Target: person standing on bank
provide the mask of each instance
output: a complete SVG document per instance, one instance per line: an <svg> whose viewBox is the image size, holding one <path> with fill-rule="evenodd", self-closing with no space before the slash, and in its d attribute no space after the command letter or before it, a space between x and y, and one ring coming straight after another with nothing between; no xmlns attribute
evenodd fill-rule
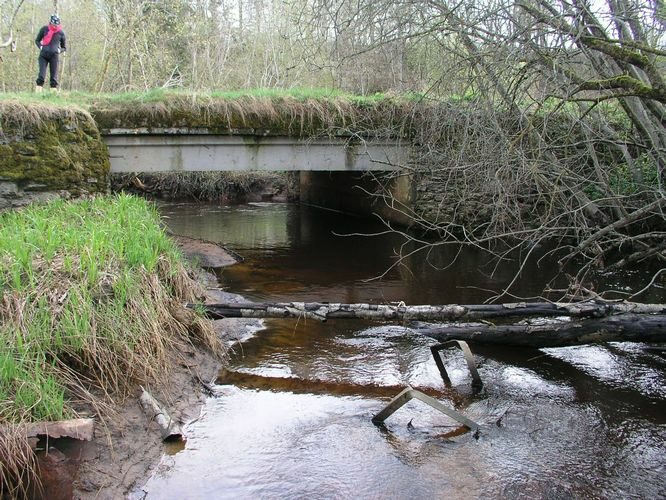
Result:
<svg viewBox="0 0 666 500"><path fill-rule="evenodd" d="M56 91L58 87L58 73L59 57L60 53L66 51L66 37L64 31L62 30L60 18L55 14L50 17L49 25L41 28L35 40L36 45L40 50L38 61L39 65L39 72L35 89L36 92L41 92L45 81L47 65L49 67L50 85L52 91Z"/></svg>

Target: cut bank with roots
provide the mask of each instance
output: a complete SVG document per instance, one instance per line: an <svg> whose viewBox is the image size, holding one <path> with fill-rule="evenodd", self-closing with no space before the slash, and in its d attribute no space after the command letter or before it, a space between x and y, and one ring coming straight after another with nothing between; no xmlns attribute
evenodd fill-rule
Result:
<svg viewBox="0 0 666 500"><path fill-rule="evenodd" d="M188 275L178 250L160 226L158 213L150 204L137 198L122 195L114 198L101 198L74 203L61 201L0 214L0 445L0 494L15 495L33 480L32 454L26 452L26 438L20 426L29 422L70 418L83 411L96 413L102 419L112 414L112 407L123 400L138 383L158 384L167 380L173 361L187 344L197 344L222 357L223 348L210 323L181 305L200 297L203 292Z"/></svg>

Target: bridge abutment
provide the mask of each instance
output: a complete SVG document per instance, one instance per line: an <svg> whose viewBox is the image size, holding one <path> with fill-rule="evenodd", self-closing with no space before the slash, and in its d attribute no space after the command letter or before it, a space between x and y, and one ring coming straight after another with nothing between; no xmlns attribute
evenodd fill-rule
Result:
<svg viewBox="0 0 666 500"><path fill-rule="evenodd" d="M414 182L411 175L397 175L393 173L389 175L385 172L334 172L300 171L300 200L304 203L344 212L365 215L377 214L386 220L403 225L409 224L410 220L404 212L410 209L414 200L415 192Z"/></svg>

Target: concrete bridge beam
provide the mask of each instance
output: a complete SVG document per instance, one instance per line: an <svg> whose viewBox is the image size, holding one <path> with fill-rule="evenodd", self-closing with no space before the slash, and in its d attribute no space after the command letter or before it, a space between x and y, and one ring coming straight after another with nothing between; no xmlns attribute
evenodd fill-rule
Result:
<svg viewBox="0 0 666 500"><path fill-rule="evenodd" d="M164 131L160 133L118 129L104 133L103 138L109 150L112 173L133 172L229 171L343 171L392 170L406 164L409 156L409 147L395 140L385 139L352 140L348 138L306 138L242 135L216 135L198 131Z"/></svg>
<svg viewBox="0 0 666 500"><path fill-rule="evenodd" d="M305 138L278 136L234 135L212 134L205 130L175 129L115 129L102 134L108 148L112 173L223 171L297 171L300 176L300 198L302 202L351 213L366 214L377 213L386 219L405 224L409 223L400 209L396 210L379 198L367 193L390 193L395 207L410 207L414 196L411 176L395 172L409 163L411 151L409 144L396 139L376 138L366 140L346 138Z"/></svg>

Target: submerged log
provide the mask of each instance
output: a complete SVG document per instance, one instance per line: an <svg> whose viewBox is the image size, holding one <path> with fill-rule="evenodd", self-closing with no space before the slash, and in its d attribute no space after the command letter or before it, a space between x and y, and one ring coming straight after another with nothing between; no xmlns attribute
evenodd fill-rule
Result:
<svg viewBox="0 0 666 500"><path fill-rule="evenodd" d="M621 314L602 318L588 319L580 321L551 321L540 324L489 325L483 324L474 324L443 326L431 328L420 328L413 330L441 341L453 340L464 340L471 343L538 347L557 347L618 341L625 342L666 342L666 315Z"/></svg>
<svg viewBox="0 0 666 500"><path fill-rule="evenodd" d="M550 302L468 305L460 305L454 304L438 305L373 304L313 303L299 302L277 303L231 303L196 305L188 304L189 308L202 308L207 316L214 319L229 318L309 318L325 321L329 319L351 319L409 321L446 321L496 319L509 317L548 316L565 316L579 318L599 318L617 314L666 314L666 304L646 304L626 302L609 302L596 300L574 303L558 303Z"/></svg>

